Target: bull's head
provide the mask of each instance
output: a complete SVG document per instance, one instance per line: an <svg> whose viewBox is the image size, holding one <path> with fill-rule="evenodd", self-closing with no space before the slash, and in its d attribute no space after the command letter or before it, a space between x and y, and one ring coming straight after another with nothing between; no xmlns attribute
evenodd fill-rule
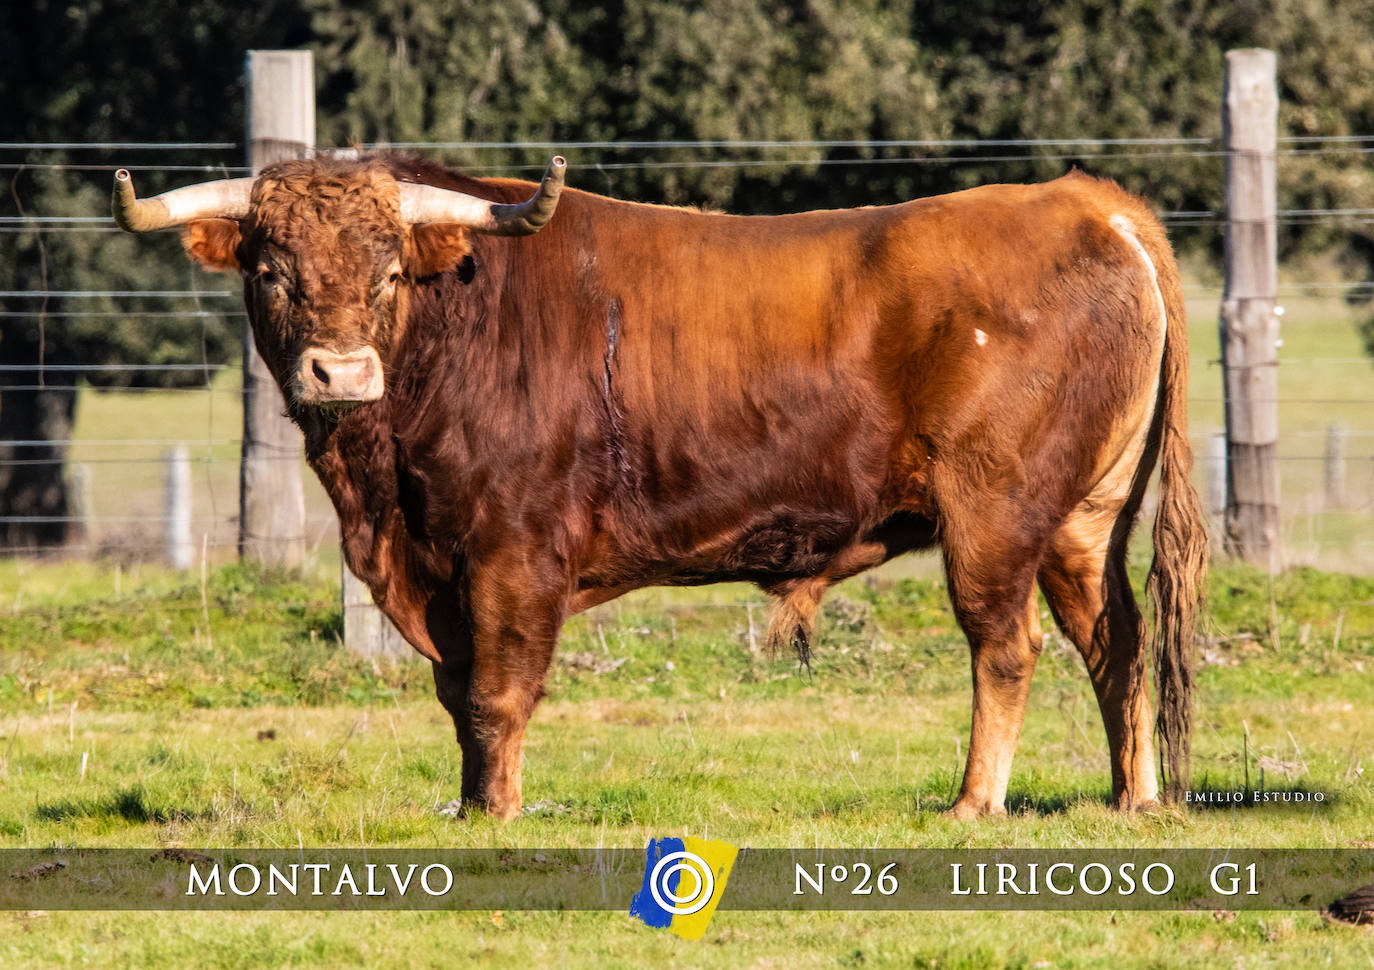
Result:
<svg viewBox="0 0 1374 970"><path fill-rule="evenodd" d="M265 168L257 179L230 179L190 186L144 200L137 199L128 171L116 172L112 211L118 226L133 233L183 226L187 253L210 269L243 274L245 299L257 347L282 388L292 413L318 408L339 409L382 398L392 351L404 330L411 283L459 266L470 251L469 232L520 236L536 232L552 217L563 183L565 160L555 157L533 197L520 204L500 204L433 186L396 181L382 164L318 160L285 162Z"/></svg>

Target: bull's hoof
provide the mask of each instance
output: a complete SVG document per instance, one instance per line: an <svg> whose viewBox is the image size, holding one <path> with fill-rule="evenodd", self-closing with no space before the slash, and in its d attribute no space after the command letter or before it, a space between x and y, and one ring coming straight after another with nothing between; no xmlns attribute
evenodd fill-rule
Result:
<svg viewBox="0 0 1374 970"><path fill-rule="evenodd" d="M1152 813L1160 811L1162 807L1161 803L1154 797L1138 797L1123 793L1115 796L1112 805L1115 810L1128 814L1143 813Z"/></svg>
<svg viewBox="0 0 1374 970"><path fill-rule="evenodd" d="M475 799L454 799L445 805L438 808L438 813L447 817L458 819L486 815L502 822L508 822L522 814L519 802L505 804L499 807L490 801Z"/></svg>
<svg viewBox="0 0 1374 970"><path fill-rule="evenodd" d="M946 817L963 821L968 821L986 817L1005 816L1006 810L1004 805L993 805L973 799L961 798L949 809L943 813Z"/></svg>

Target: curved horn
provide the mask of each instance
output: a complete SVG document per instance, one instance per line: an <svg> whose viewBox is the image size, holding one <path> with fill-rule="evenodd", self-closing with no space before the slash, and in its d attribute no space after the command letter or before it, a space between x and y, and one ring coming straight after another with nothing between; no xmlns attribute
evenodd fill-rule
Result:
<svg viewBox="0 0 1374 970"><path fill-rule="evenodd" d="M525 202L516 204L498 204L463 193L415 183L399 183L402 217L408 224L431 223L456 223L486 234L513 236L529 235L543 227L552 216L564 185L566 162L562 156L554 156L535 194Z"/></svg>
<svg viewBox="0 0 1374 970"><path fill-rule="evenodd" d="M148 199L137 199L129 171L122 169L115 173L112 200L112 214L117 225L128 232L145 232L178 226L197 219L218 218L241 219L250 211L251 178L217 180L176 189Z"/></svg>

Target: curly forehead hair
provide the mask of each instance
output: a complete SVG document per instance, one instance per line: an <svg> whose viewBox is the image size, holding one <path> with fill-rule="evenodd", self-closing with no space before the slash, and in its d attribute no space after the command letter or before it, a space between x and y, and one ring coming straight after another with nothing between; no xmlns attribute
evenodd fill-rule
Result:
<svg viewBox="0 0 1374 970"><path fill-rule="evenodd" d="M362 230L375 229L394 232L401 224L400 195L396 182L384 167L375 163L360 164L354 161L314 159L285 161L264 168L252 190L252 203L256 226L280 228L319 220L327 207L331 221L342 221Z"/></svg>

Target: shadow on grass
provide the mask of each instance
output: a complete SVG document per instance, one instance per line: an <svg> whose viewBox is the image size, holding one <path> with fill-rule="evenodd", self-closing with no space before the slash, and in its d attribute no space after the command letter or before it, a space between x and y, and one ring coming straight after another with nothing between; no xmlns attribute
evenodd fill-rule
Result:
<svg viewBox="0 0 1374 970"><path fill-rule="evenodd" d="M1023 782L1009 786L1005 800L1006 814L1044 816L1061 815L1074 808L1082 806L1107 806L1111 804L1110 792L1107 788L1056 787L1049 783ZM948 811L957 799L962 773L952 777L946 772L943 778L936 775L920 786L901 789L901 793L911 814L933 813L938 814Z"/></svg>
<svg viewBox="0 0 1374 970"><path fill-rule="evenodd" d="M98 798L68 798L36 805L34 814L39 819L58 822L82 818L101 820L121 819L135 823L156 823L161 824L207 818L211 813L204 808L190 809L154 804L141 786L120 789Z"/></svg>
<svg viewBox="0 0 1374 970"><path fill-rule="evenodd" d="M1044 792L1018 791L1009 791L1005 802L1008 815L1030 814L1044 816L1063 814L1075 807L1084 805L1109 806L1111 802L1110 794L1105 791L1088 791L1076 790L1071 792L1064 791Z"/></svg>
<svg viewBox="0 0 1374 970"><path fill-rule="evenodd" d="M862 813L870 808L871 800L869 795L851 788L847 790L843 789L826 789L796 797L798 815L804 814L815 819L833 819Z"/></svg>

